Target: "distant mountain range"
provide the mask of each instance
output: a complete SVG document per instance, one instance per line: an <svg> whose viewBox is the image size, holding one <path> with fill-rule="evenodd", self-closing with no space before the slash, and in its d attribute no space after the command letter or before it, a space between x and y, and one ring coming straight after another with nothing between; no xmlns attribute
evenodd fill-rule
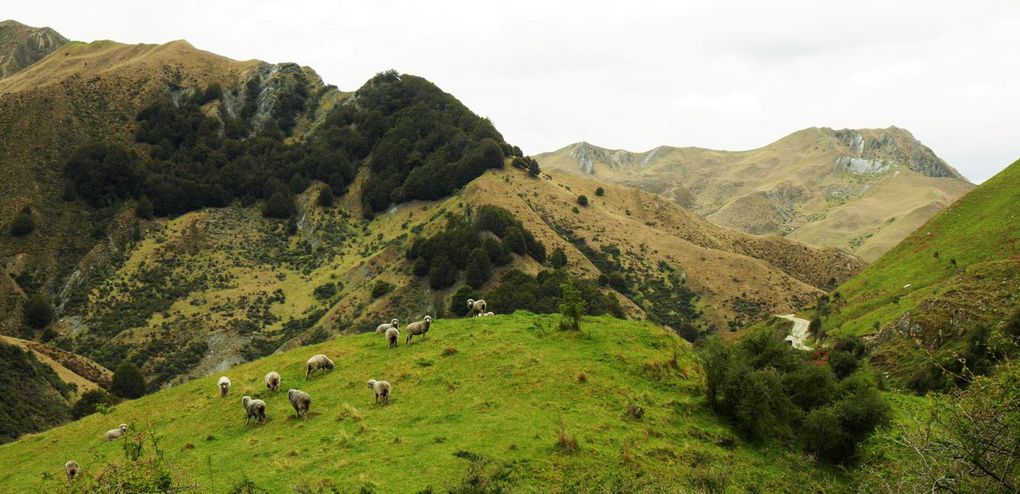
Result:
<svg viewBox="0 0 1020 494"><path fill-rule="evenodd" d="M843 248L870 262L974 186L904 129L892 127L887 129L844 129L812 128L799 131L764 147L752 150L731 152L692 147L680 148L661 146L642 153L606 149L583 142L535 156L545 169L590 177L597 180L631 186L667 197L720 225L755 234L776 234L814 245Z"/></svg>

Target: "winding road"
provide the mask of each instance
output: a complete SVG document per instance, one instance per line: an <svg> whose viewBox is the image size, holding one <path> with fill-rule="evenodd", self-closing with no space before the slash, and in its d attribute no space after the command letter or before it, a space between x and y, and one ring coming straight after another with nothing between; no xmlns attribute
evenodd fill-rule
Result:
<svg viewBox="0 0 1020 494"><path fill-rule="evenodd" d="M809 336L809 326L810 322L808 320L796 317L794 314L777 315L776 316L793 322L790 334L784 339L790 342L793 347L800 350L809 351L814 349L805 344Z"/></svg>

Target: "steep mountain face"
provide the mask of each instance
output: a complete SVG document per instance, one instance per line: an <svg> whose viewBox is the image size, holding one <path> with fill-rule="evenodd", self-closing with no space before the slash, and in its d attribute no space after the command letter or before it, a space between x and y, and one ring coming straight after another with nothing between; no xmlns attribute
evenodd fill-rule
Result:
<svg viewBox="0 0 1020 494"><path fill-rule="evenodd" d="M704 331L725 331L766 313L791 311L861 270L861 261L838 250L810 247L790 239L750 236L715 225L655 195L624 186L606 185L604 196L595 196L597 181L553 173L534 177L512 166L515 152L491 125L424 79L390 72L380 74L352 94L324 85L312 70L294 65L229 60L180 41L158 46L104 42L68 44L44 60L0 82L0 168L11 180L0 183L0 260L6 268L0 277L0 333L43 337L23 324L22 311L27 295L44 294L56 310L54 345L114 368L125 359L140 365L153 388L196 377L284 349L370 328L395 316L405 323L428 313L442 317L464 302L453 295L466 282L462 259L451 259L453 282L433 283L433 273L418 273L406 254L413 241L447 231L450 218L470 217L484 204L509 210L547 251L563 249L571 276L618 300L627 316L652 320L691 337ZM478 289L481 294L495 293L505 280L550 269L544 255L506 251L512 241L497 237L495 257L508 257ZM32 231L14 234L13 223L26 214L35 221ZM590 196L589 205L577 208L579 194Z"/></svg>
<svg viewBox="0 0 1020 494"><path fill-rule="evenodd" d="M754 234L777 234L812 244L847 249L870 262L972 187L961 175L906 131L893 127L886 129L834 130L820 127L800 131L760 149L736 152L662 146L643 153L605 149L582 142L537 157L545 168L589 176L608 182L633 186L671 198L718 224Z"/></svg>
<svg viewBox="0 0 1020 494"><path fill-rule="evenodd" d="M12 20L0 21L0 79L6 78L38 61L69 41L52 29L47 27L39 28L29 27Z"/></svg>
<svg viewBox="0 0 1020 494"><path fill-rule="evenodd" d="M953 380L940 369L960 372L961 357L972 371L984 373L1020 334L1020 202L1020 162L1016 162L939 213L859 274L840 286L833 294L831 312L823 325L831 334L865 336L875 350L874 361L899 381L919 391L941 389Z"/></svg>
<svg viewBox="0 0 1020 494"><path fill-rule="evenodd" d="M0 339L0 443L9 442L24 433L43 430L66 421L70 415L70 407L68 401L73 398L74 392L52 369L38 360L32 353Z"/></svg>

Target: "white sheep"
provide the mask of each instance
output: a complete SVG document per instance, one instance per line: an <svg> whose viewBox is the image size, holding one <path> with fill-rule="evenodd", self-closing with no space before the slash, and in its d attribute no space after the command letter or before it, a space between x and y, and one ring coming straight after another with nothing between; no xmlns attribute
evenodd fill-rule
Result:
<svg viewBox="0 0 1020 494"><path fill-rule="evenodd" d="M311 398L308 393L297 389L290 389L288 392L288 398L296 412L297 417L303 417L306 421L311 402Z"/></svg>
<svg viewBox="0 0 1020 494"><path fill-rule="evenodd" d="M308 359L306 363L306 379L308 379L315 371L320 369L331 370L334 368L334 363L325 354L318 354Z"/></svg>
<svg viewBox="0 0 1020 494"><path fill-rule="evenodd" d="M469 311L469 316L479 316L483 315L486 311L487 305L485 300L480 300L468 299L467 304Z"/></svg>
<svg viewBox="0 0 1020 494"><path fill-rule="evenodd" d="M78 463L73 460L69 460L64 464L66 474L68 480L73 480L79 472L80 468Z"/></svg>
<svg viewBox="0 0 1020 494"><path fill-rule="evenodd" d="M274 392L278 391L278 389L282 381L282 379L279 373L275 371L271 371L265 375L265 383L268 389Z"/></svg>
<svg viewBox="0 0 1020 494"><path fill-rule="evenodd" d="M490 312L492 311L481 314L481 316L493 316L495 315L494 312Z"/></svg>
<svg viewBox="0 0 1020 494"><path fill-rule="evenodd" d="M421 321L417 321L409 324L404 328L407 333L406 343L409 344L411 341L413 336L418 335L424 336L429 330L432 320L431 316L427 315Z"/></svg>
<svg viewBox="0 0 1020 494"><path fill-rule="evenodd" d="M368 387L374 391L375 395L375 402L378 403L381 401L388 405L392 387L387 381L378 381L373 379L368 381Z"/></svg>
<svg viewBox="0 0 1020 494"><path fill-rule="evenodd" d="M246 425L250 422L251 418L255 418L257 424L264 423L266 418L266 405L264 401L259 399L253 399L247 395L242 398L242 404L246 413Z"/></svg>
<svg viewBox="0 0 1020 494"><path fill-rule="evenodd" d="M230 379L226 376L221 376L218 381L218 385L220 389L221 397L222 398L227 396L231 383Z"/></svg>
<svg viewBox="0 0 1020 494"><path fill-rule="evenodd" d="M117 439L121 437L126 434L128 428L127 424L121 424L118 428L112 429L106 432L104 436L106 441L112 441Z"/></svg>
<svg viewBox="0 0 1020 494"><path fill-rule="evenodd" d="M376 334L385 334L388 329L392 327L393 328L398 328L398 319L395 318L389 323L380 324L376 329Z"/></svg>
<svg viewBox="0 0 1020 494"><path fill-rule="evenodd" d="M393 348L397 346L400 333L399 329L395 327L391 327L386 330L385 335L389 343L389 348Z"/></svg>

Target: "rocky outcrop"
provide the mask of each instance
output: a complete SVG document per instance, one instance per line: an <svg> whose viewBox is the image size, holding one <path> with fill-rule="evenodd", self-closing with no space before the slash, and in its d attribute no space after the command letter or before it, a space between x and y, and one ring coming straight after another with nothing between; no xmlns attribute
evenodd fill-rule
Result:
<svg viewBox="0 0 1020 494"><path fill-rule="evenodd" d="M837 143L847 148L846 153L835 158L834 163L837 172L842 172L865 175L881 174L896 166L904 166L920 174L931 177L943 177L962 178L957 171L936 155L929 148L918 141L906 130L892 127L865 134L853 129L844 129L833 131L833 136Z"/></svg>
<svg viewBox="0 0 1020 494"><path fill-rule="evenodd" d="M569 154L573 159L577 161L579 168L586 174L595 174L595 163L600 163L612 169L621 169L628 168L639 162L637 158L637 154L623 150L611 150L592 145L586 142L581 142L571 146ZM654 149L643 161L647 163L651 155L655 153Z"/></svg>
<svg viewBox="0 0 1020 494"><path fill-rule="evenodd" d="M0 79L3 79L33 64L69 41L49 27L37 28L24 25L12 20L0 21Z"/></svg>

